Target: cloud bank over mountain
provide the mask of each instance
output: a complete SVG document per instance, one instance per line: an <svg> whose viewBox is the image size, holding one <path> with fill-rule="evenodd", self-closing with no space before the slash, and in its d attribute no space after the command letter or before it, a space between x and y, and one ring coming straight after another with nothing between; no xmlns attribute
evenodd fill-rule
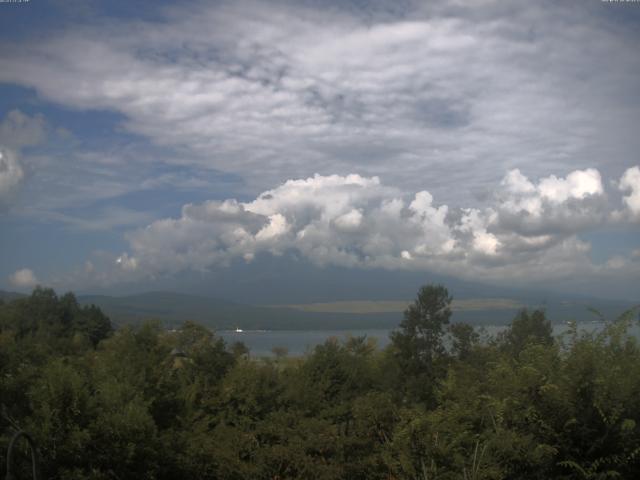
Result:
<svg viewBox="0 0 640 480"><path fill-rule="evenodd" d="M369 268L430 270L462 277L509 278L524 275L540 279L611 269L637 268L636 259L630 258L629 264L593 265L588 256L590 245L577 235L608 224L624 222L611 214L618 208L608 198L600 173L594 169L572 171L565 177L548 176L533 182L518 170L507 172L486 208L454 207L438 203L427 190L410 193L383 184L379 178L350 175L313 176L305 179L289 180L245 203L233 199L185 205L179 218L165 218L127 235L131 250L116 259L121 271L133 275L158 275L186 270L203 270L226 265L238 257L250 262L258 253L267 252L274 255L292 252L318 265L333 265ZM625 197L622 202L630 222L635 204ZM624 188L638 169L634 167L626 171L620 184Z"/></svg>

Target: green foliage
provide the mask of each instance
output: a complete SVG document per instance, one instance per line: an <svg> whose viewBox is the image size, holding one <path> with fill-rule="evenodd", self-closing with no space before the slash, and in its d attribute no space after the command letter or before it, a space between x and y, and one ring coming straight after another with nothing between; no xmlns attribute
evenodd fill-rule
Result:
<svg viewBox="0 0 640 480"><path fill-rule="evenodd" d="M530 313L527 309L523 309L517 315L508 329L503 333L502 338L505 344L506 349L510 351L513 355L518 355L528 344L535 343L545 345L549 345L553 344L552 327L551 322L547 319L544 310L535 310Z"/></svg>
<svg viewBox="0 0 640 480"><path fill-rule="evenodd" d="M442 286L426 286L406 314L388 349L381 351L365 337L330 339L301 358L290 357L280 348L274 358L252 359L244 345L227 345L207 329L189 321L176 331L166 331L154 322L112 331L108 320L96 307L80 308L71 293L58 298L52 290L37 289L30 297L0 304L0 402L4 405L0 447L5 448L12 432L19 427L30 432L39 446L46 478L82 480L125 479L422 479L572 479L637 478L640 474L640 347L629 331L633 318L629 314L590 334L573 326L560 342L555 340L543 311L521 312L500 337L483 343L470 325L449 324L451 298Z"/></svg>
<svg viewBox="0 0 640 480"><path fill-rule="evenodd" d="M75 344L81 343L80 339L85 338L94 346L112 333L112 327L108 318L94 305L81 307L72 292L58 297L52 289L37 287L29 297L19 298L8 303L0 305L0 332L7 332L18 340L37 337L42 343L46 342L57 350L74 348L71 340L75 338Z"/></svg>
<svg viewBox="0 0 640 480"><path fill-rule="evenodd" d="M391 333L392 347L395 358L406 381L404 387L411 398L416 398L431 404L434 399L434 393L437 382L443 375L444 371L442 361L445 351L443 341L444 330L451 316L450 306L452 299L446 288L441 285L428 285L421 288L414 303L410 305L404 313L404 318L400 324L400 329Z"/></svg>
<svg viewBox="0 0 640 480"><path fill-rule="evenodd" d="M475 346L479 343L480 335L474 330L473 326L465 323L457 323L450 325L449 330L451 338L451 349L453 354L461 360L465 360L469 358L472 353Z"/></svg>
<svg viewBox="0 0 640 480"><path fill-rule="evenodd" d="M443 353L444 349L442 342L442 337L444 333L444 328L449 322L451 314L450 306L452 299L446 288L440 285L429 285L421 288L415 301L407 309L404 313L404 318L400 324L400 331L394 332L392 340L399 353L407 358L407 362L411 362L411 367L416 369L427 368L431 367L436 356Z"/></svg>

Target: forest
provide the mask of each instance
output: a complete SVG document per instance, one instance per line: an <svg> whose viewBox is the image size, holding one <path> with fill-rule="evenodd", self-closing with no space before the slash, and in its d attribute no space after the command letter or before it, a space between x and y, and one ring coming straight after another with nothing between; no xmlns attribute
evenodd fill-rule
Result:
<svg viewBox="0 0 640 480"><path fill-rule="evenodd" d="M299 358L278 349L272 357L255 358L242 343L229 345L206 328L190 321L171 331L154 321L114 329L108 317L95 306L80 306L72 292L59 296L52 289L36 288L30 296L0 303L0 425L1 469L18 478L31 478L31 459L26 442L20 442L10 465L5 461L8 444L17 431L27 432L37 445L41 478L73 480L139 479L456 479L640 479L640 350L636 338L628 332L636 320L634 310L605 322L602 329L589 333L573 323L566 334L556 338L543 310L522 310L502 333L494 337L481 336L471 325L452 321L450 294L442 285L425 285L405 313L385 350L363 336L331 339Z"/></svg>

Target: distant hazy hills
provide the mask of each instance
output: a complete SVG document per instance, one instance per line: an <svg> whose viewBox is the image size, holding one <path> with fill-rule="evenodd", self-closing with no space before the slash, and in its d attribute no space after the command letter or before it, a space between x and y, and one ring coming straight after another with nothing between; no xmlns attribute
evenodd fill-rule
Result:
<svg viewBox="0 0 640 480"><path fill-rule="evenodd" d="M150 318L162 320L166 325L178 325L188 319L217 329L326 329L359 328L388 328L397 325L402 315L392 313L368 314L357 313L349 314L326 312L303 312L283 306L269 307L247 305L214 298L168 292L150 292L142 294L118 297L112 296L80 296L78 301L84 304L96 304L116 323L136 323Z"/></svg>
<svg viewBox="0 0 640 480"><path fill-rule="evenodd" d="M6 301L10 301L15 299L18 298L24 297L26 295L19 293L15 292L11 292L0 290L0 300Z"/></svg>
<svg viewBox="0 0 640 480"><path fill-rule="evenodd" d="M176 326L189 319L219 330L240 328L244 329L299 330L392 328L398 325L402 318L402 313L410 301L347 301L283 305L259 306L237 303L210 297L159 291L126 296L84 295L78 296L80 304L97 304L116 324L137 323L149 319L161 320L166 326ZM508 323L521 307L545 308L550 319L555 322L563 322L567 320L590 321L598 318L587 309L594 308L610 319L635 305L630 302L592 299L554 300L536 306L520 299L498 298L468 298L453 301L453 320L482 325L496 325ZM13 292L0 291L0 299L8 301L25 295Z"/></svg>
<svg viewBox="0 0 640 480"><path fill-rule="evenodd" d="M408 306L411 302L410 300L398 301L383 301L359 300L357 301L343 301L300 304L279 305L274 307L283 307L306 312L331 313L350 313L361 314L384 313L402 313ZM512 299L496 298L480 298L476 299L468 299L454 300L452 306L452 312L481 311L508 310L512 311L525 307L522 303Z"/></svg>

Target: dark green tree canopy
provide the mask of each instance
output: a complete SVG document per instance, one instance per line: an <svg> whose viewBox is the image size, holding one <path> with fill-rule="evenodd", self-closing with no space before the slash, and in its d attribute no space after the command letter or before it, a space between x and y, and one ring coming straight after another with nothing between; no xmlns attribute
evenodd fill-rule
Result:
<svg viewBox="0 0 640 480"><path fill-rule="evenodd" d="M467 358L470 354L473 348L479 341L480 336L474 329L472 325L465 323L454 323L449 326L449 332L451 336L451 350L454 355L461 359Z"/></svg>
<svg viewBox="0 0 640 480"><path fill-rule="evenodd" d="M398 387L403 389L409 397L419 399L429 403L433 402L435 385L443 373L442 362L445 351L443 343L444 330L450 319L452 298L445 287L441 285L426 285L419 290L416 300L404 311L404 318L400 324L400 329L391 333L391 347L402 376L405 380L403 385Z"/></svg>
<svg viewBox="0 0 640 480"><path fill-rule="evenodd" d="M504 335L504 339L507 349L516 355L523 350L526 345L533 344L549 345L553 344L553 328L550 321L546 317L545 311L540 309L530 312L526 309L522 309L517 315L512 322L511 326L507 329Z"/></svg>
<svg viewBox="0 0 640 480"><path fill-rule="evenodd" d="M398 348L401 355L411 359L419 365L428 367L433 361L434 357L444 351L442 340L445 326L449 323L451 312L450 306L452 299L445 287L441 285L427 285L420 288L416 300L404 311L404 318L400 324L400 330L392 334L392 343Z"/></svg>
<svg viewBox="0 0 640 480"><path fill-rule="evenodd" d="M449 323L451 298L444 286L423 286L387 349L381 351L365 337L331 338L299 358L276 349L277 358L248 356L243 345L228 345L208 328L187 321L180 329L165 330L158 321L124 326L111 333L107 318L95 307L81 307L71 293L59 297L51 290L37 289L32 296L0 304L0 451L5 452L16 430L28 431L36 443L42 460L42 478L78 480L139 479L269 480L512 479L640 479L640 347L635 337L627 333L636 315L616 320L595 331L574 328L559 348L543 311L521 311L500 338L482 342L471 324ZM15 478L31 478L29 450L18 449L13 471ZM4 455L0 455L0 471L7 471ZM451 343L443 344L445 332Z"/></svg>
<svg viewBox="0 0 640 480"><path fill-rule="evenodd" d="M55 339L70 338L76 335L84 336L94 347L99 341L106 338L112 333L113 329L109 318L95 305L81 306L78 302L74 294L70 292L58 297L53 289L40 287L36 287L30 296L14 300L5 306L4 313L0 319L0 330L11 330L18 338L35 335Z"/></svg>

